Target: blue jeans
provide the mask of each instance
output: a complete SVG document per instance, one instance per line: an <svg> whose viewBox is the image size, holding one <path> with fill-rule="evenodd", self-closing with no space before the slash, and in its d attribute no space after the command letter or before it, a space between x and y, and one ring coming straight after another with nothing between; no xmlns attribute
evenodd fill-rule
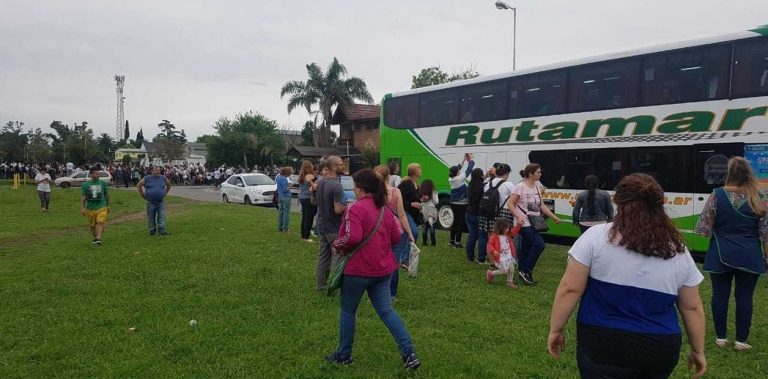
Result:
<svg viewBox="0 0 768 379"><path fill-rule="evenodd" d="M465 215L465 223L467 228L468 234L467 244L465 249L466 253L466 256L469 261L474 261L475 257L475 248L478 243L479 237L479 215L467 213ZM485 254L477 254L480 261L485 261ZM487 240L487 233L486 238Z"/></svg>
<svg viewBox="0 0 768 379"><path fill-rule="evenodd" d="M399 263L408 262L409 258L410 250L410 243L404 243L399 252ZM406 214L408 222L414 238L414 241L418 241L419 230L418 226L415 221L410 214ZM407 235L405 236L406 240L407 240Z"/></svg>
<svg viewBox="0 0 768 379"><path fill-rule="evenodd" d="M395 260L399 260L399 254L405 245L410 252L410 244L408 238L408 234L403 231L400 241L392 246L392 251L395 256ZM397 292L399 283L399 269L392 274L390 286L390 295L393 299L397 296Z"/></svg>
<svg viewBox="0 0 768 379"><path fill-rule="evenodd" d="M712 285L712 296L711 300L712 316L715 328L717 338L725 339L727 336L727 321L728 309L732 283L735 281L735 287L734 294L736 309L735 313L736 321L736 329L735 340L741 342L746 342L750 331L753 308L753 299L756 286L760 275L738 270L732 270L726 273L710 273Z"/></svg>
<svg viewBox="0 0 768 379"><path fill-rule="evenodd" d="M154 234L158 232L162 234L166 233L166 226L165 221L166 217L165 208L165 202L155 203L147 201L146 205L148 222L148 226L150 234Z"/></svg>
<svg viewBox="0 0 768 379"><path fill-rule="evenodd" d="M529 227L522 227L520 234L522 238L520 254L519 255L519 270L524 273L531 274L539 258L545 247L543 239L539 233L529 226Z"/></svg>
<svg viewBox="0 0 768 379"><path fill-rule="evenodd" d="M367 277L344 275L340 296L340 340L337 355L344 358L351 356L356 324L356 313L363 294L366 290L373 307L379 317L384 323L398 344L401 355L406 356L414 352L413 342L402 320L398 314L392 307L389 291L391 275L380 277Z"/></svg>
<svg viewBox="0 0 768 379"><path fill-rule="evenodd" d="M282 196L278 198L278 208L279 213L278 222L278 227L279 231L287 231L290 218L291 198L290 196Z"/></svg>

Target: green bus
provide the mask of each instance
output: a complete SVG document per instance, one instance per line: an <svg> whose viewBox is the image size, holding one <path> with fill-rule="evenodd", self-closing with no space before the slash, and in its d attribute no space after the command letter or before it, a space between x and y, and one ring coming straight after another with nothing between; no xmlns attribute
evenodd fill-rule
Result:
<svg viewBox="0 0 768 379"><path fill-rule="evenodd" d="M545 66L389 94L383 99L380 129L382 162L395 162L402 168L413 162L421 164L424 178L432 179L440 189L439 223L448 228L455 220L448 204L448 168L461 162L464 153L473 153L477 167L486 169L496 162L508 163L513 169L513 181L518 182L516 172L530 162L542 164L545 203L565 222L550 226L550 235L578 236L578 229L570 223L573 204L578 193L584 189L583 178L591 173L600 177L602 189L611 190L623 176L637 171L653 175L666 191L666 210L683 234L692 250L705 251L708 241L693 234L693 229L710 191L724 183L727 158L751 151L768 155L768 29L767 25L753 30L712 38L669 44Z"/></svg>

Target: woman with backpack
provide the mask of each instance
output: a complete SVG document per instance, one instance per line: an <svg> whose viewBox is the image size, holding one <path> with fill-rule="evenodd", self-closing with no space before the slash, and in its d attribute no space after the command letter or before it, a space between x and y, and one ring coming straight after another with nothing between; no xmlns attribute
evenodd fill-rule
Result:
<svg viewBox="0 0 768 379"><path fill-rule="evenodd" d="M515 185L508 181L511 168L508 164L500 163L495 165L495 176L484 184L482 196L479 202L479 224L478 241L479 245L478 264L484 264L487 253L486 247L489 235L493 230L495 223L498 218L503 218L513 221L515 218L511 210L512 203L509 200L515 189Z"/></svg>
<svg viewBox="0 0 768 379"><path fill-rule="evenodd" d="M539 181L542 175L541 166L536 163L530 163L519 173L523 179L517 186L511 197L512 208L516 218L523 226L521 230L522 240L519 261L519 274L524 283L531 285L536 283L532 273L539 258L545 247L543 238L531 222L534 217L541 217L542 213L556 223L560 223L560 219L543 204L542 195L542 187Z"/></svg>
<svg viewBox="0 0 768 379"><path fill-rule="evenodd" d="M586 190L581 192L578 197L573 209L572 217L574 225L579 227L582 234L592 226L613 221L614 210L609 192L598 189L599 183L599 178L594 175L588 175L585 179L585 184Z"/></svg>
<svg viewBox="0 0 768 379"><path fill-rule="evenodd" d="M465 227L464 219L468 204L466 179L470 175L475 163L471 153L466 153L463 161L460 165L450 167L449 171L450 199L450 206L455 219L451 226L449 247L458 248L463 248L461 241L461 237Z"/></svg>

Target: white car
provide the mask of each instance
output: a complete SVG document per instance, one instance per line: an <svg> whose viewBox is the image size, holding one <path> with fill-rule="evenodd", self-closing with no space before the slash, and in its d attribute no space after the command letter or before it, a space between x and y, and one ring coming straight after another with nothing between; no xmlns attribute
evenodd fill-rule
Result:
<svg viewBox="0 0 768 379"><path fill-rule="evenodd" d="M55 186L63 188L68 188L72 186L80 187L85 181L90 180L90 176L88 171L81 171L70 176L64 176L56 178L54 182ZM108 172L104 171L100 171L99 174L101 180L107 183L107 185L110 185L112 181L112 176Z"/></svg>
<svg viewBox="0 0 768 379"><path fill-rule="evenodd" d="M227 203L232 202L241 202L247 205L272 205L273 201L273 197L276 190L276 183L267 175L255 173L256 174L241 174L233 175L222 183L220 191L223 202Z"/></svg>

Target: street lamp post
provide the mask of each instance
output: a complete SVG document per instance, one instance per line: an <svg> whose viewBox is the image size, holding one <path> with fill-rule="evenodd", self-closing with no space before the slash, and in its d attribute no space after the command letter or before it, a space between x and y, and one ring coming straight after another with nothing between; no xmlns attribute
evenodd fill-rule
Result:
<svg viewBox="0 0 768 379"><path fill-rule="evenodd" d="M516 68L516 7L512 7L504 2L502 1L496 1L495 4L496 8L500 10L513 10L513 72Z"/></svg>

